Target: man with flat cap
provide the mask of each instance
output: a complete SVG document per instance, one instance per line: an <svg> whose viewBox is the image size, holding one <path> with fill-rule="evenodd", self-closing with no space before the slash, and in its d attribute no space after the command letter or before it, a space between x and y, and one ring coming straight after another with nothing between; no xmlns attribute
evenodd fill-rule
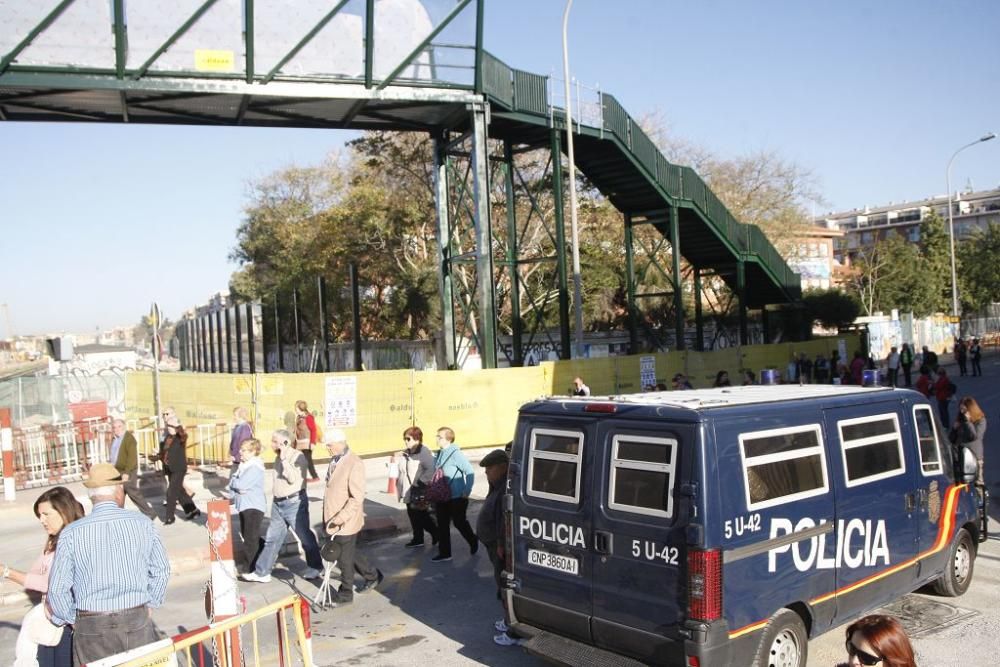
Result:
<svg viewBox="0 0 1000 667"><path fill-rule="evenodd" d="M487 454L480 462L480 466L484 468L489 485L489 490L477 520L476 531L478 538L483 544L493 567L498 600L503 604L502 591L502 574L505 558L506 543L505 539L503 505L502 499L505 492L509 460L506 450L496 449ZM495 622L494 627L498 632L494 637L494 642L503 646L518 645L518 640L508 635L507 619L503 618Z"/></svg>
<svg viewBox="0 0 1000 667"><path fill-rule="evenodd" d="M90 515L69 524L62 530L49 578L47 605L52 622L58 625L72 624L74 628L74 656L76 664L86 664L157 641L150 609L162 606L170 574L169 560L163 544L152 522L139 514L124 509L125 494L122 475L112 464L102 463L93 466L84 485L93 504Z"/></svg>

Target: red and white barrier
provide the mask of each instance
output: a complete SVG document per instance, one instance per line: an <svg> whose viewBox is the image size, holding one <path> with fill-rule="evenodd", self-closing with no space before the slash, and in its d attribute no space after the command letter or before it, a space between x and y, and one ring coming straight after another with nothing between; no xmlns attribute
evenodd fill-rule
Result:
<svg viewBox="0 0 1000 667"><path fill-rule="evenodd" d="M207 512L207 525L210 537L211 581L211 596L209 612L210 621L214 623L227 619L244 612L240 600L237 584L237 575L234 560L233 526L229 500L213 500L208 503ZM238 628L217 637L217 651L224 652L230 657L224 664L242 665L240 638Z"/></svg>
<svg viewBox="0 0 1000 667"><path fill-rule="evenodd" d="M2 428L0 431L0 450L2 450L3 474L4 497L5 501L11 502L15 500L14 454L13 449L13 436L11 428Z"/></svg>

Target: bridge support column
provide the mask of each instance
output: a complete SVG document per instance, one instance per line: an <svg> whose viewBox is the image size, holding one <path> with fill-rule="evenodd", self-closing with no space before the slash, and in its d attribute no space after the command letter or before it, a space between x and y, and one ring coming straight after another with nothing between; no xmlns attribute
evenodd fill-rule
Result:
<svg viewBox="0 0 1000 667"><path fill-rule="evenodd" d="M700 267L693 267L693 281L696 334L695 349L698 351L704 351L704 334L702 304L702 295L701 272Z"/></svg>
<svg viewBox="0 0 1000 667"><path fill-rule="evenodd" d="M489 187L489 161L487 141L486 105L477 103L472 105L472 152L473 192L476 238L476 264L479 323L479 334L480 354L483 368L497 368L496 310L492 247L493 236L490 216Z"/></svg>
<svg viewBox="0 0 1000 667"><path fill-rule="evenodd" d="M671 247L672 251L672 276L674 300L676 349L681 351L686 349L685 338L685 326L681 268L680 269L681 255L679 233L679 212L676 206L671 206L669 210Z"/></svg>
<svg viewBox="0 0 1000 667"><path fill-rule="evenodd" d="M444 360L446 368L453 369L457 367L454 319L453 284L451 258L452 251L449 212L448 157L446 152L447 140L447 132L435 139L434 149L435 191L439 260L439 289L442 301L442 336L444 344Z"/></svg>
<svg viewBox="0 0 1000 667"><path fill-rule="evenodd" d="M634 265L633 230L631 213L624 213L624 231L626 283L627 319L629 335L629 354L636 354L640 353L638 341L637 320L638 312L636 304Z"/></svg>
<svg viewBox="0 0 1000 667"><path fill-rule="evenodd" d="M523 323L521 318L520 301L520 281L518 267L518 235L516 215L516 202L514 190L514 168L513 151L510 139L505 139L504 144L504 166L507 231L508 238L506 263L508 268L510 283L512 346L511 366L520 367L524 365L523 342Z"/></svg>
<svg viewBox="0 0 1000 667"><path fill-rule="evenodd" d="M739 339L741 345L749 345L746 297L746 278L745 263L742 258L737 261L736 269L737 271L737 286L739 306Z"/></svg>
<svg viewBox="0 0 1000 667"><path fill-rule="evenodd" d="M560 131L553 129L551 133L551 152L552 168L555 234L558 277L558 298L560 333L560 359L571 359L571 347L569 321L569 301L566 260L565 226L564 222L562 168L561 135Z"/></svg>
<svg viewBox="0 0 1000 667"><path fill-rule="evenodd" d="M768 311L766 305L761 309L761 320L763 340L764 344L769 344L771 340L771 319Z"/></svg>

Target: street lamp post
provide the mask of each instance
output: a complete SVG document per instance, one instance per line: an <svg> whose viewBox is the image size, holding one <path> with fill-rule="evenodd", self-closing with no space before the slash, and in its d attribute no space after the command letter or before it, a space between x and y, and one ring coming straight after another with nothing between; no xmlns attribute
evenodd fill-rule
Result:
<svg viewBox="0 0 1000 667"><path fill-rule="evenodd" d="M579 358L583 356L583 323L582 300L582 282L579 249L578 216L575 163L572 125L571 96L567 35L569 15L573 0L567 0L564 11L562 29L563 65L565 84L565 102L568 161L568 170L571 216L571 232L574 296L575 328L575 357Z"/></svg>
<svg viewBox="0 0 1000 667"><path fill-rule="evenodd" d="M952 317L959 318L956 264L955 257L955 240L953 218L953 195L951 187L951 169L954 161L960 152L977 144L991 140L997 136L994 132L988 132L978 139L961 147L953 153L947 165L946 174L948 197L948 209L951 277L952 289ZM959 335L960 333L960 319L958 323Z"/></svg>

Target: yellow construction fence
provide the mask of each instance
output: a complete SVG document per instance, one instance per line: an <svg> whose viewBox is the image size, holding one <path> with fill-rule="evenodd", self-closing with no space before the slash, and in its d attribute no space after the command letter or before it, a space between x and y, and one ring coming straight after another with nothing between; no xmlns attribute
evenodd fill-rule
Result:
<svg viewBox="0 0 1000 667"><path fill-rule="evenodd" d="M458 444L466 448L502 445L512 438L519 406L541 396L568 395L574 376L581 376L595 395L641 392L641 367L654 367L655 382L670 385L670 378L679 371L686 374L695 388L711 387L718 370L727 370L734 385L739 383L742 369L776 368L784 371L791 357L805 352L810 359L843 348L848 359L860 345L856 334L803 342L736 347L708 352L690 351L548 362L532 367L469 371L425 371L403 370L350 373L242 374L160 373L162 407L172 406L189 431L189 458L218 463L228 458L229 431L234 406L249 407L256 432L266 444L273 429L294 428L294 403L304 399L323 430L339 424L346 431L352 450L364 456L401 450L403 430L414 424L421 427L429 444L436 429L444 425L456 430ZM150 372L129 372L126 383L127 418L142 419L154 414L152 377Z"/></svg>

